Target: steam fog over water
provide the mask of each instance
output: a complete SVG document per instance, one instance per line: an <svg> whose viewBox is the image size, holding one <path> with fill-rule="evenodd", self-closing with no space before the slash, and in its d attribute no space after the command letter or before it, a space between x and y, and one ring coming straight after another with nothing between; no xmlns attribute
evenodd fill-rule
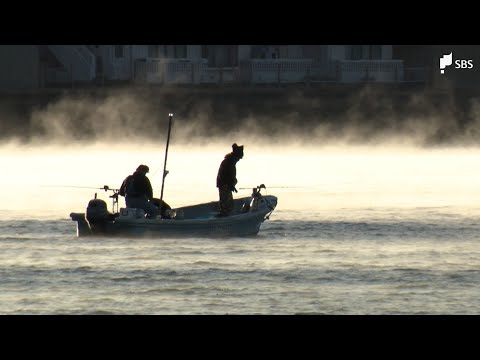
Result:
<svg viewBox="0 0 480 360"><path fill-rule="evenodd" d="M265 90L257 89L213 91L205 92L182 89L173 90L119 89L93 94L81 92L42 99L1 99L0 104L0 142L7 143L14 141L22 144L41 146L52 143L69 144L73 143L128 144L165 141L167 127L166 122L168 113L175 113L174 139L179 144L192 144L203 145L229 138L245 139L249 144L300 145L304 146L373 145L406 145L418 147L447 146L478 146L480 129L479 104L478 97L466 97L447 92L432 94L425 90L397 91L367 86L357 91L280 89Z"/></svg>
<svg viewBox="0 0 480 360"><path fill-rule="evenodd" d="M124 93L99 99L66 97L34 111L24 121L16 120L23 131L16 132L7 113L2 119L4 135L0 149L1 185L0 220L0 313L226 314L288 314L303 313L326 314L479 314L480 252L479 240L480 160L476 101L472 101L467 113L460 118L452 102L432 103L427 96L412 95L401 112L393 102L367 89L348 100L345 109L335 114L325 111L321 99L303 98L295 93L289 99L289 111L269 118L267 109L234 114L235 106L224 105L221 113L216 102L187 103L176 111L165 103L155 104ZM218 166L234 142L245 146L245 156L237 165L238 197L249 195L252 187L265 183L268 194L278 196L278 207L254 239L76 239L76 228L68 214L83 211L96 192L111 207L110 193L99 189L105 185L115 188L140 164L148 164L155 197L159 197L169 112L175 112L167 166L164 199L173 207L218 200L215 182ZM314 107L319 113L305 111Z"/></svg>
<svg viewBox="0 0 480 360"><path fill-rule="evenodd" d="M475 212L480 195L480 148L463 148L421 149L408 147L367 147L341 146L335 147L263 146L245 143L233 138L222 143L200 146L179 145L172 141L166 168L170 171L165 181L165 198L173 207L216 200L218 196L215 181L219 164L235 141L245 145L245 157L237 165L238 188L242 188L236 196L248 196L254 186L265 183L268 193L280 195L279 209L306 212L303 216L316 211L326 211L328 217L337 216L331 213L351 211L361 208L378 209L393 207L402 209L428 207L447 207L458 213L467 214ZM7 215L9 211L28 212L28 216L39 217L42 213L55 214L57 218L67 217L71 211L81 212L95 193L109 203L108 193L100 189L105 185L117 189L125 177L134 171L138 165L144 163L150 166L149 178L158 197L161 186L165 145L152 143L116 145L82 145L23 148L3 147L1 165L8 175L2 178L2 187L10 190L4 193L1 209Z"/></svg>

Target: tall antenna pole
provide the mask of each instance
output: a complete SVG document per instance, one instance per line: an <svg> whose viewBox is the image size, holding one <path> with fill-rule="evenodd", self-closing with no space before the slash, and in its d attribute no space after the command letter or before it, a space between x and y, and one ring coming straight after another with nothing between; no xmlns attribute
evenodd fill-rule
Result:
<svg viewBox="0 0 480 360"><path fill-rule="evenodd" d="M167 158L168 154L168 150L170 138L171 129L172 123L173 113L169 113L169 123L167 139L165 155L164 164L163 174L162 181L161 193L160 200L160 204L162 204L163 198L164 187L165 177L167 176L168 172L166 169Z"/></svg>

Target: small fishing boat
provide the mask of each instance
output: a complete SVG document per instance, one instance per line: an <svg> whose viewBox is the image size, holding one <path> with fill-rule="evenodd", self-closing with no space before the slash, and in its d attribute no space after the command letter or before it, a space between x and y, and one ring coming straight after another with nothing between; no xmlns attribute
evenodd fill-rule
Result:
<svg viewBox="0 0 480 360"><path fill-rule="evenodd" d="M259 186L253 190L251 197L245 197L234 199L234 209L230 215L219 217L219 205L217 201L176 208L168 211L168 216L159 216L153 219L146 217L144 210L132 208L120 208L119 212L109 212L105 201L98 199L92 199L89 203L85 213L71 213L70 216L72 220L77 222L77 236L114 236L137 237L223 237L250 236L258 234L262 223L267 220L277 205L277 197L270 195L262 195L259 190L265 186Z"/></svg>
<svg viewBox="0 0 480 360"><path fill-rule="evenodd" d="M97 194L89 202L85 213L71 213L70 216L72 220L77 222L77 233L78 237L89 236L114 236L137 237L231 237L252 236L258 234L262 223L267 220L277 205L277 196L260 194L262 189L267 188L262 184L252 189L252 196L234 199L234 206L232 212L227 216L220 216L219 201L215 201L165 210L161 215L150 219L143 209L125 207L118 210L118 189L112 189L106 185L101 189L113 191L112 199L113 203L111 213L108 209L105 201L97 198ZM168 173L166 165L172 120L173 114L168 114L170 118L165 156L164 169L160 199L153 199L160 207L162 203L165 178Z"/></svg>

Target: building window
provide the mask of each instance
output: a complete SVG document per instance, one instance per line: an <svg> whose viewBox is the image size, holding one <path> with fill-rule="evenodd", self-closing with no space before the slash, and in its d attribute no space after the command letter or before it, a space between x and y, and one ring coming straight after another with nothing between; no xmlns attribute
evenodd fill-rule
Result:
<svg viewBox="0 0 480 360"><path fill-rule="evenodd" d="M363 57L363 45L352 45L351 48L351 57L350 55L351 60L361 60Z"/></svg>
<svg viewBox="0 0 480 360"><path fill-rule="evenodd" d="M201 45L201 58L206 59L208 59L208 45Z"/></svg>
<svg viewBox="0 0 480 360"><path fill-rule="evenodd" d="M229 67L233 67L238 66L238 46L234 45L227 45L226 48L226 53L227 53L225 66Z"/></svg>
<svg viewBox="0 0 480 360"><path fill-rule="evenodd" d="M251 58L254 59L265 59L267 58L268 48L267 46L261 45L255 45L251 47Z"/></svg>
<svg viewBox="0 0 480 360"><path fill-rule="evenodd" d="M327 60L327 52L328 50L326 45L304 45L303 48L303 58L310 59L311 59L315 62L326 62Z"/></svg>
<svg viewBox="0 0 480 360"><path fill-rule="evenodd" d="M158 58L159 52L158 45L148 45L148 57L153 58Z"/></svg>
<svg viewBox="0 0 480 360"><path fill-rule="evenodd" d="M364 59L373 60L380 60L382 57L382 45L353 45L349 48L351 49L350 54L350 60L360 60Z"/></svg>
<svg viewBox="0 0 480 360"><path fill-rule="evenodd" d="M207 59L208 61L208 67L234 67L238 66L238 45L202 45L202 58Z"/></svg>
<svg viewBox="0 0 480 360"><path fill-rule="evenodd" d="M379 60L382 58L381 49L382 51L382 46L380 45L370 45L370 49L369 47L370 53L370 59L373 60Z"/></svg>
<svg viewBox="0 0 480 360"><path fill-rule="evenodd" d="M114 54L115 52L115 58L123 58L124 56L124 46L122 45L115 45Z"/></svg>
<svg viewBox="0 0 480 360"><path fill-rule="evenodd" d="M207 61L207 66L210 67L214 67L215 59L215 46L213 45L202 45L202 58L206 59Z"/></svg>
<svg viewBox="0 0 480 360"><path fill-rule="evenodd" d="M166 57L166 46L164 45L148 45L148 57L153 58L161 58Z"/></svg>
<svg viewBox="0 0 480 360"><path fill-rule="evenodd" d="M174 50L174 57L177 58L186 58L187 56L187 49L186 45L175 45Z"/></svg>

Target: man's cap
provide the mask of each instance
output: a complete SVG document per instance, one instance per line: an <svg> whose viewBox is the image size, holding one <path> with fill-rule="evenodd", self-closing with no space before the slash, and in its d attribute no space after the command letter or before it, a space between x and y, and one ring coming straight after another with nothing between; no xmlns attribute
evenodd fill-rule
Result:
<svg viewBox="0 0 480 360"><path fill-rule="evenodd" d="M141 166L140 164L136 170L137 171L147 173L149 172L149 167L145 165L142 164Z"/></svg>
<svg viewBox="0 0 480 360"><path fill-rule="evenodd" d="M244 145L238 146L235 142L232 146L233 153L240 156L241 157L243 157L244 153L243 151L244 149Z"/></svg>

